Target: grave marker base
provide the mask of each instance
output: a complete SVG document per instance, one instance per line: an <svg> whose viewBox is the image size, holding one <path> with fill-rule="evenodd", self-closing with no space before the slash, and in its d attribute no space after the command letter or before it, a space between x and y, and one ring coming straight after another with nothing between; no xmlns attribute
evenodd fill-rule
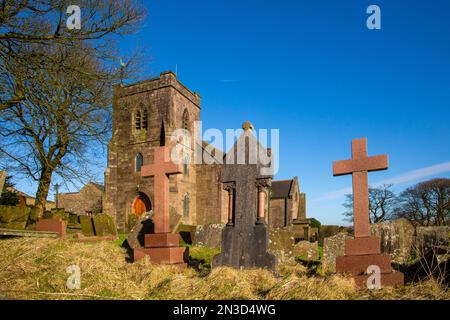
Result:
<svg viewBox="0 0 450 320"><path fill-rule="evenodd" d="M403 273L392 270L391 265L391 257L387 254L381 254L380 243L380 238L376 237L362 237L360 238L349 239L345 241L345 255L336 258L336 273L348 273L353 277L358 288L363 289L367 288L367 280L370 275L367 272L367 268L372 265L376 265L380 268L381 284L382 287L398 285L404 285L404 277Z"/></svg>
<svg viewBox="0 0 450 320"><path fill-rule="evenodd" d="M179 246L180 238L178 234L166 233L157 233L153 234L145 234L145 248L139 247L133 249L133 260L136 261L145 257L145 255L149 256L151 262L161 264L166 264L175 265L181 268L185 268L187 265L184 261L184 254L187 248Z"/></svg>

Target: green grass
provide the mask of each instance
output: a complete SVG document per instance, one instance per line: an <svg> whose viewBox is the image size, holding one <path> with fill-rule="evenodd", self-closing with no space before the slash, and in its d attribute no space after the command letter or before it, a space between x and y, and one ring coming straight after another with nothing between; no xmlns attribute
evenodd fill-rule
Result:
<svg viewBox="0 0 450 320"><path fill-rule="evenodd" d="M116 244L121 247L123 243L126 239L128 235L128 233L120 233L119 231L118 235L118 239L116 240L115 241Z"/></svg>
<svg viewBox="0 0 450 320"><path fill-rule="evenodd" d="M203 263L210 266L212 262L213 257L221 252L220 248L202 247L197 247L191 246L190 249L190 257L193 259L202 260L206 261Z"/></svg>

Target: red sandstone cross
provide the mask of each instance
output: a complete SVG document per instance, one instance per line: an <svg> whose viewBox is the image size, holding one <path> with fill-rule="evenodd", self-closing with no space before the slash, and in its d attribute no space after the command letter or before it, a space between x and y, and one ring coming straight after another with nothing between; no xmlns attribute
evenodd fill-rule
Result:
<svg viewBox="0 0 450 320"><path fill-rule="evenodd" d="M142 166L141 171L141 176L154 176L154 210L155 214L153 219L155 227L155 233L170 233L169 198L169 175L182 173L181 165L174 164L170 159L168 147L157 147L154 151L154 163L149 165Z"/></svg>
<svg viewBox="0 0 450 320"><path fill-rule="evenodd" d="M388 160L387 155L382 155L367 157L367 138L358 139L352 140L352 160L333 161L333 176L352 174L353 186L353 190L354 234L355 238L366 237L370 237L369 203L368 184L368 172L371 171L385 170L388 166Z"/></svg>

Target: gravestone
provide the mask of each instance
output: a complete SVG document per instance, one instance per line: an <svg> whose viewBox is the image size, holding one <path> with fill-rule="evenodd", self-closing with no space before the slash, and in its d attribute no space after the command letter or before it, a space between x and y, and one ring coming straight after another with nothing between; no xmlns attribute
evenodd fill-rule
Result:
<svg viewBox="0 0 450 320"><path fill-rule="evenodd" d="M80 216L80 222L82 230L83 235L86 236L95 236L94 226L92 221L91 217L83 215L84 216Z"/></svg>
<svg viewBox="0 0 450 320"><path fill-rule="evenodd" d="M345 246L345 241L350 238L347 232L339 232L332 236L323 238L323 247L322 264L322 268L323 272L327 273L331 272L332 273L336 272L336 258L345 254L344 250Z"/></svg>
<svg viewBox="0 0 450 320"><path fill-rule="evenodd" d="M66 231L66 225L64 221L60 218L53 218L49 219L38 219L37 223L36 224L36 231L54 232L58 233L60 238L63 239L67 238Z"/></svg>
<svg viewBox="0 0 450 320"><path fill-rule="evenodd" d="M226 224L208 224L206 225L199 225L197 226L193 243L194 246L200 246L216 248L221 248L221 237L222 231Z"/></svg>
<svg viewBox="0 0 450 320"><path fill-rule="evenodd" d="M92 220L94 227L94 231L96 236L104 236L108 235L117 236L117 232L113 218L111 216L104 214L98 214L93 217Z"/></svg>
<svg viewBox="0 0 450 320"><path fill-rule="evenodd" d="M222 169L221 178L224 188L228 193L229 206L228 217L228 223L222 231L222 252L214 257L212 267L229 266L237 268L266 268L275 271L275 256L268 252L269 237L264 215L266 191L271 185L270 163L264 166L261 161L261 156L270 157L268 150L261 146L252 132L253 126L248 122L243 125L244 131L231 150L227 153L226 162Z"/></svg>
<svg viewBox="0 0 450 320"><path fill-rule="evenodd" d="M403 218L400 219L387 221L379 223L375 223L371 225L371 236L378 237L381 239L381 252L389 254L393 262L402 264L406 264L410 258L413 250L415 229L411 222Z"/></svg>
<svg viewBox="0 0 450 320"><path fill-rule="evenodd" d="M3 170L1 171L0 172L0 196L1 196L5 182L7 174L7 172Z"/></svg>
<svg viewBox="0 0 450 320"><path fill-rule="evenodd" d="M150 233L154 233L154 224L152 219L153 211L149 211L144 213L140 216L135 219L137 219L135 223L131 228L130 232L127 237L127 244L131 250L142 248L144 248L144 238L145 234Z"/></svg>
<svg viewBox="0 0 450 320"><path fill-rule="evenodd" d="M151 261L156 263L177 265L181 267L187 266L184 262L184 253L186 249L180 246L180 236L171 232L170 224L169 203L169 175L179 174L183 172L181 165L173 163L170 159L170 149L165 146L154 148L154 163L142 166L141 171L141 176L146 177L153 177L154 181L154 212L153 216L154 232L145 234L144 239L144 248L136 247L133 250L133 261L141 259L146 255L149 256Z"/></svg>
<svg viewBox="0 0 450 320"><path fill-rule="evenodd" d="M17 206L0 206L0 228L10 229L25 230L30 215L31 207Z"/></svg>
<svg viewBox="0 0 450 320"><path fill-rule="evenodd" d="M345 240L344 256L336 257L336 271L339 273L348 273L352 275L358 287L366 288L368 278L372 279L371 274L367 274L369 266L377 266L380 271L381 286L387 286L403 284L404 278L402 272L393 272L391 266L391 257L387 254L381 254L380 241L380 237L371 237L369 213L368 172L388 169L388 163L387 155L367 156L367 139L356 139L352 141L352 159L333 162L333 176L352 174L353 196L354 228L354 239L349 239Z"/></svg>

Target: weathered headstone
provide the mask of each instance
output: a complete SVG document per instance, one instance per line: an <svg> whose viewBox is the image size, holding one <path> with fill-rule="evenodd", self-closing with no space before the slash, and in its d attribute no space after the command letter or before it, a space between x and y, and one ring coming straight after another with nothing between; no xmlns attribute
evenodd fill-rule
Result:
<svg viewBox="0 0 450 320"><path fill-rule="evenodd" d="M302 241L301 241L293 245L293 254L294 256L306 261L318 261L319 259L318 242Z"/></svg>
<svg viewBox="0 0 450 320"><path fill-rule="evenodd" d="M349 239L345 241L345 255L336 258L336 271L342 273L349 273L353 276L358 287L362 288L366 287L367 279L372 276L367 271L372 266L378 267L380 271L381 286L385 286L403 284L404 280L403 274L399 272L393 272L391 266L391 257L387 254L381 254L380 241L380 237L371 237L370 229L369 210L368 175L369 171L385 170L388 166L388 162L387 155L371 156L367 157L367 139L362 139L356 139L352 141L352 159L348 160L334 161L333 166L333 172L334 176L352 174L353 186L354 239Z"/></svg>
<svg viewBox="0 0 450 320"><path fill-rule="evenodd" d="M293 251L295 242L295 232L289 230L285 228L269 228L269 240L268 251L275 256L277 266L291 264L295 264L295 256Z"/></svg>
<svg viewBox="0 0 450 320"><path fill-rule="evenodd" d="M414 239L415 227L407 220L403 218L395 220L372 224L371 227L371 232L372 236L381 238L381 252L390 255L393 262L403 264L407 263L410 258L414 245Z"/></svg>
<svg viewBox="0 0 450 320"><path fill-rule="evenodd" d="M222 266L229 266L239 268L253 268L257 267L275 270L275 256L267 251L269 242L268 229L264 215L266 189L271 186L271 175L267 174L268 168L261 163L261 155L269 156L268 150L261 146L252 132L252 125L248 122L243 125L244 132L233 147L227 154L226 163L223 168L221 177L224 188L228 191L229 201L228 223L222 232L222 250L220 254L215 256L213 260L213 267Z"/></svg>
<svg viewBox="0 0 450 320"><path fill-rule="evenodd" d="M94 226L91 217L82 215L84 216L80 216L80 222L82 230L83 235L86 236L95 236Z"/></svg>
<svg viewBox="0 0 450 320"><path fill-rule="evenodd" d="M65 239L66 237L66 225L64 221L60 218L52 218L50 219L38 219L37 223L36 224L36 231L56 232L58 233L60 238Z"/></svg>
<svg viewBox="0 0 450 320"><path fill-rule="evenodd" d="M94 226L94 231L96 236L104 236L108 235L117 236L117 232L113 218L111 216L104 214L99 214L97 215L96 215L92 218Z"/></svg>
<svg viewBox="0 0 450 320"><path fill-rule="evenodd" d="M221 237L222 231L226 224L208 224L206 225L199 225L197 226L193 243L194 246L204 246L208 247L221 248Z"/></svg>
<svg viewBox="0 0 450 320"><path fill-rule="evenodd" d="M24 230L27 224L29 217L31 209L30 207L18 206L0 206L0 228L13 229Z"/></svg>
<svg viewBox="0 0 450 320"><path fill-rule="evenodd" d="M154 233L145 234L144 244L145 248L134 247L133 254L134 261L142 258L146 255L150 257L150 260L156 263L172 264L181 266L185 266L184 261L184 256L185 248L179 246L180 238L178 234L171 233L170 225L169 204L169 175L178 174L182 173L181 165L175 164L170 160L169 149L166 147L157 147L154 151L154 163L149 165L144 165L141 169L141 176L154 177L154 213L153 217L154 229Z"/></svg>
<svg viewBox="0 0 450 320"><path fill-rule="evenodd" d="M345 241L351 237L345 232L339 232L335 235L328 237L323 238L323 247L322 266L322 270L327 273L330 272L336 272L336 258L340 256L344 256L345 252L344 250L345 246Z"/></svg>
<svg viewBox="0 0 450 320"><path fill-rule="evenodd" d="M3 170L1 171L0 172L0 196L1 196L5 182L7 174L7 172Z"/></svg>

